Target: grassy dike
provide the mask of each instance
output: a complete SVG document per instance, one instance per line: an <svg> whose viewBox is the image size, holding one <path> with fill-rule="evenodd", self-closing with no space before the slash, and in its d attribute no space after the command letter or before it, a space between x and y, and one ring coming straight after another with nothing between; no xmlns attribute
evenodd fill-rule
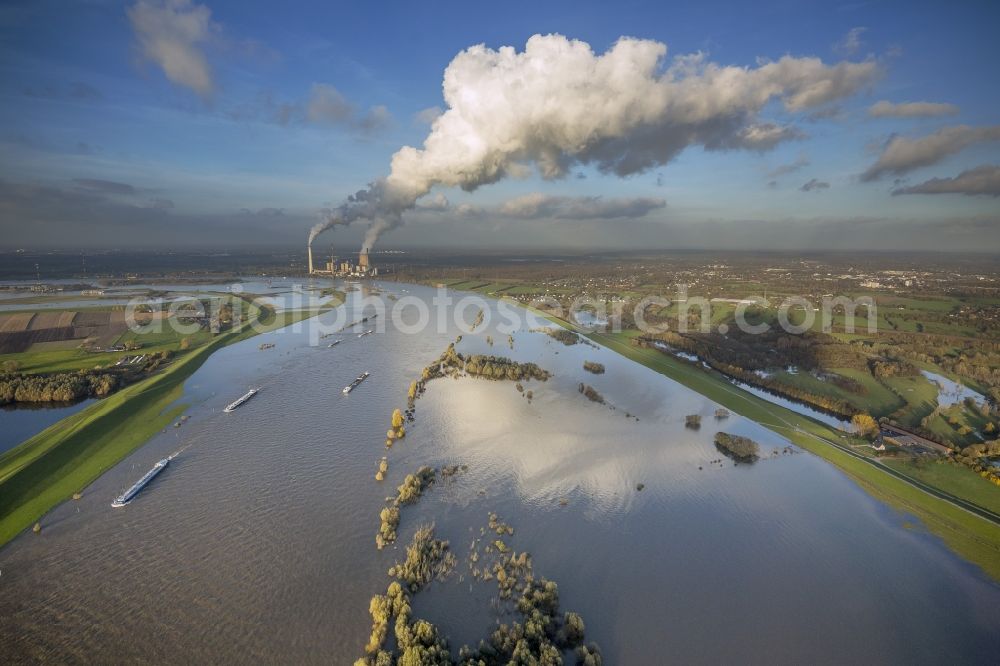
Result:
<svg viewBox="0 0 1000 666"><path fill-rule="evenodd" d="M921 520L928 530L942 539L953 551L978 566L994 580L1000 581L1000 526L893 475L891 470L847 450L841 433L821 423L761 399L734 386L720 377L703 371L655 350L634 346L626 333L584 333L566 321L535 310L540 315L561 326L580 333L594 342L664 375L705 396L735 413L753 420L797 445L835 465L871 495L897 509L909 513Z"/></svg>
<svg viewBox="0 0 1000 666"><path fill-rule="evenodd" d="M318 310L299 310L270 315L256 327L245 324L239 329L222 334L209 343L185 353L159 373L128 387L53 425L0 456L0 546L6 543L62 502L79 492L177 418L187 406L174 404L183 395L183 383L218 349L262 333L288 326L326 311L328 307Z"/></svg>

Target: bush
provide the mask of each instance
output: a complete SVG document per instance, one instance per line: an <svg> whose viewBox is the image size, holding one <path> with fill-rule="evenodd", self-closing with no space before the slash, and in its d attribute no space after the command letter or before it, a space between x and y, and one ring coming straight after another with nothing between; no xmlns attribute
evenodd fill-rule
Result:
<svg viewBox="0 0 1000 666"><path fill-rule="evenodd" d="M388 506L381 509L380 516L381 523L379 531L376 537L376 546L380 550L389 543L394 542L397 536L396 532L400 519L400 512L397 506Z"/></svg>
<svg viewBox="0 0 1000 666"><path fill-rule="evenodd" d="M427 466L423 466L414 474L410 474L405 477L404 481L398 488L397 497L395 501L396 505L408 504L416 502L420 497L425 489L434 483L436 479L436 470Z"/></svg>
<svg viewBox="0 0 1000 666"><path fill-rule="evenodd" d="M579 392L585 396L591 401L601 404L605 403L603 396L592 387L586 384L580 383L578 388Z"/></svg>
<svg viewBox="0 0 1000 666"><path fill-rule="evenodd" d="M449 542L434 538L434 526L425 526L418 529L406 551L408 555L402 564L398 562L387 571L390 576L405 582L411 592L418 592L434 578L444 579L456 563L456 558L449 550Z"/></svg>
<svg viewBox="0 0 1000 666"><path fill-rule="evenodd" d="M754 462L759 456L759 445L751 439L723 432L718 432L715 436L714 441L717 448L724 454L739 461L748 462Z"/></svg>
<svg viewBox="0 0 1000 666"><path fill-rule="evenodd" d="M70 372L47 375L36 375L16 374L0 376L0 404L11 402L69 402L91 397L103 397L115 390L121 383L122 374L109 370L93 370L89 371Z"/></svg>
<svg viewBox="0 0 1000 666"><path fill-rule="evenodd" d="M560 327L560 328L545 329L545 332L551 337L568 346L576 344L580 341L579 336L574 332Z"/></svg>
<svg viewBox="0 0 1000 666"><path fill-rule="evenodd" d="M603 374L605 371L605 366L600 363L588 361L584 361L583 367L585 370L594 374Z"/></svg>

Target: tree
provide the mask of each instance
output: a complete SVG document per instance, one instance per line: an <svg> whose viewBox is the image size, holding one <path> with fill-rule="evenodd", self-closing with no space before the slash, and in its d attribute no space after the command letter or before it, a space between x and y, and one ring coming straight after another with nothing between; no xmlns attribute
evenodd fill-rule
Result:
<svg viewBox="0 0 1000 666"><path fill-rule="evenodd" d="M864 413L859 413L852 417L851 423L853 428L856 433L862 436L869 436L878 431L878 424L871 415Z"/></svg>
<svg viewBox="0 0 1000 666"><path fill-rule="evenodd" d="M720 431L716 433L714 440L716 447L723 453L739 461L748 462L754 462L759 456L759 446L756 442L749 438Z"/></svg>
<svg viewBox="0 0 1000 666"><path fill-rule="evenodd" d="M398 408L393 411L391 419L392 426L394 429L398 429L403 426L404 422L404 418L401 411Z"/></svg>
<svg viewBox="0 0 1000 666"><path fill-rule="evenodd" d="M190 339L185 337L180 340L179 347L182 350L186 350L190 348L191 344Z"/></svg>
<svg viewBox="0 0 1000 666"><path fill-rule="evenodd" d="M3 371L7 373L14 373L18 371L21 367L19 362L15 360L8 360L3 362Z"/></svg>

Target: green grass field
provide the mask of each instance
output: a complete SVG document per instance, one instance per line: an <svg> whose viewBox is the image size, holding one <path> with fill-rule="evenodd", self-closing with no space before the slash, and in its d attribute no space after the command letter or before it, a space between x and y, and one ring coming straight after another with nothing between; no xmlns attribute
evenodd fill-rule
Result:
<svg viewBox="0 0 1000 666"><path fill-rule="evenodd" d="M931 485L961 497L977 497L976 503L995 512L1000 512L1000 492L983 492L983 485L989 485L976 472L961 464L944 460L930 462L901 459L886 459L886 464L891 467Z"/></svg>
<svg viewBox="0 0 1000 666"><path fill-rule="evenodd" d="M920 374L914 377L894 377L883 380L885 384L907 403L906 409L893 416L895 420L906 426L916 427L920 425L921 420L933 411L937 404L938 388Z"/></svg>
<svg viewBox="0 0 1000 666"><path fill-rule="evenodd" d="M822 380L807 372L788 373L784 371L773 374L773 378L784 384L806 390L815 394L844 400L860 410L868 413L877 418L888 415L905 404L902 399L878 381L868 372L862 369L842 368L832 368L830 372L855 380L867 388L867 392L863 394L853 393L844 389L829 381Z"/></svg>
<svg viewBox="0 0 1000 666"><path fill-rule="evenodd" d="M984 439L991 439L996 438L996 434L988 435L984 429L987 423L991 423L993 419L987 419L979 410L972 410L963 404L955 404L936 414L931 418L927 426L930 430L943 439L963 447L980 442ZM968 428L968 432L962 433L962 427Z"/></svg>
<svg viewBox="0 0 1000 666"><path fill-rule="evenodd" d="M165 349L173 351L177 349L177 344L163 344L159 345L144 346L141 350L132 352L111 352L91 353L75 347L70 349L58 349L39 351L30 350L22 353L0 355L0 363L9 360L15 360L19 365L19 372L30 373L49 373L73 371L98 367L106 367L115 363L123 356L157 352Z"/></svg>
<svg viewBox="0 0 1000 666"><path fill-rule="evenodd" d="M128 330L118 339L117 343L137 342L142 345L142 350L162 347L169 348L175 348L179 347L181 340L187 338L191 346L197 346L208 343L213 337L210 331L203 329L199 329L192 333L181 333L174 330L172 326L164 324L159 331L150 326L145 329Z"/></svg>
<svg viewBox="0 0 1000 666"><path fill-rule="evenodd" d="M901 307L909 311L917 311L921 310L931 312L948 312L962 304L958 299L944 296L936 296L928 298L919 298L896 296L889 296L882 294L875 296L877 307L888 309Z"/></svg>

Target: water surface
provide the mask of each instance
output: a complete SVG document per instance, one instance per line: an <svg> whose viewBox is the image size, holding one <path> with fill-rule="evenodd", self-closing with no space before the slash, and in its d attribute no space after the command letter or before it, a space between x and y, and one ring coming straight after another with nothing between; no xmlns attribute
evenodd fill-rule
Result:
<svg viewBox="0 0 1000 666"><path fill-rule="evenodd" d="M24 534L0 551L0 652L6 661L349 663L359 656L371 628L367 601L388 583L386 572L420 523L431 522L462 558L454 577L415 596L414 611L437 624L459 644L485 637L498 620L489 603L496 587L461 578L468 544L493 510L516 528L510 547L532 552L535 573L558 581L564 610L579 611L610 664L657 664L665 662L988 663L1000 648L1000 588L908 517L874 500L828 463L806 453L783 454L787 441L740 416L715 422L715 403L619 355L583 344L566 346L525 324L510 350L495 311L489 322L459 343L460 352L490 352L536 362L555 374L547 383L529 382L530 402L507 381L436 379L417 403L417 420L389 454L389 478L380 485L373 480L392 408L404 406L407 385L459 332L449 316L446 331L406 335L390 326L362 339L346 333L337 347L310 346L308 331L272 333L220 350L184 386L190 422L160 434L88 488L81 501L64 504L45 519L42 534ZM374 545L379 508L405 474L424 464L466 463L469 471L431 489L418 504L404 509L398 544L379 552ZM711 438L718 428L755 438L765 457L755 465L735 465L716 452ZM173 463L128 506L112 510L110 501L162 456L181 451ZM221 409L253 384L264 386L259 396L229 415ZM382 285L385 290L430 300L435 291L411 285ZM592 404L577 391L581 380L596 387L608 404ZM372 376L346 398L340 390L363 370ZM349 294L347 320L359 316L360 290ZM582 372L584 359L605 364L603 376ZM685 429L684 416L697 413L704 419L700 430Z"/></svg>
<svg viewBox="0 0 1000 666"><path fill-rule="evenodd" d="M942 375L924 370L920 373L938 387L937 403L943 407L947 407L964 402L967 399L971 399L978 404L982 404L986 400L984 396L960 383L952 380Z"/></svg>
<svg viewBox="0 0 1000 666"><path fill-rule="evenodd" d="M0 407L0 453L5 452L66 417L83 409L94 401L94 399L86 399L77 402L68 404L58 403L14 403Z"/></svg>

